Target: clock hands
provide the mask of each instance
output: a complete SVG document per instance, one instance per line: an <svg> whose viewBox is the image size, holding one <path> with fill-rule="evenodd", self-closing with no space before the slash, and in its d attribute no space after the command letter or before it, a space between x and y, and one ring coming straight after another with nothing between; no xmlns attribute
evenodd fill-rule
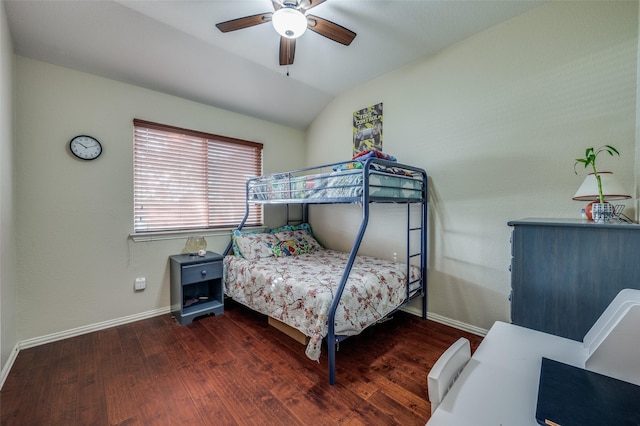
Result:
<svg viewBox="0 0 640 426"><path fill-rule="evenodd" d="M88 148L97 146L97 142L90 139L82 139L82 143L81 141L78 141L78 145L79 144L85 148Z"/></svg>

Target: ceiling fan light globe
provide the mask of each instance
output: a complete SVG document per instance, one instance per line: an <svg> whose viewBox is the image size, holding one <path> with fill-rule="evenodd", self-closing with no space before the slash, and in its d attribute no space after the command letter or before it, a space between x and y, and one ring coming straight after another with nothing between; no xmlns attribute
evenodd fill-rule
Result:
<svg viewBox="0 0 640 426"><path fill-rule="evenodd" d="M292 39L300 37L307 29L307 20L303 13L296 9L288 7L282 7L274 12L272 18L272 23L275 29L281 36Z"/></svg>

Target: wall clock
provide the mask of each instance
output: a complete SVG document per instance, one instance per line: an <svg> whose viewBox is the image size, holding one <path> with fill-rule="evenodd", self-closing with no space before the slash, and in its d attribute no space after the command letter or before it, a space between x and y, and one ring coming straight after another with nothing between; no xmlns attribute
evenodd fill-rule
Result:
<svg viewBox="0 0 640 426"><path fill-rule="evenodd" d="M93 160L99 157L102 152L102 146L98 140L90 136L84 135L78 135L71 139L69 143L69 148L72 154L76 157L83 160Z"/></svg>

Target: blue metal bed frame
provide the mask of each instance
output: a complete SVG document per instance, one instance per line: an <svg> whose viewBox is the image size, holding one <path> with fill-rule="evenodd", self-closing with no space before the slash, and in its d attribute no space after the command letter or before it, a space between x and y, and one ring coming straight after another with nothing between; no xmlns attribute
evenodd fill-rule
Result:
<svg viewBox="0 0 640 426"><path fill-rule="evenodd" d="M407 297L404 303L393 311L387 317L416 299L422 296L422 319L426 319L427 313L427 206L428 184L427 174L423 169L377 158L370 158L362 163L362 169L351 169L350 172L357 170L362 173L361 194L357 196L321 198L294 198L256 199L250 195L256 186L265 176L248 179L246 183L246 213L237 229L242 229L248 217L251 204L287 204L287 223L291 221L289 217L289 204L299 204L303 206L302 221L308 221L308 204L334 204L357 203L362 204L362 220L338 288L333 300L329 313L327 338L329 381L330 385L334 385L336 381L335 365L337 345L349 336L335 334L335 317L340 300L367 228L370 212L370 203L384 203L407 204L406 266L408 278L411 259L418 257L420 264L420 276L418 280L406 283ZM370 196L370 177L373 173L383 175L376 166L400 169L412 174L412 181L421 180L419 197ZM338 168L354 161L347 161L319 166L299 169L283 173L275 173L267 176L277 177L279 182L288 177L290 185L296 177L305 176L319 170ZM411 205L420 205L420 223L415 227L411 225ZM419 252L411 253L410 235L413 232L420 232ZM420 281L420 290L412 293L410 286ZM224 253L228 255L233 247L230 241Z"/></svg>

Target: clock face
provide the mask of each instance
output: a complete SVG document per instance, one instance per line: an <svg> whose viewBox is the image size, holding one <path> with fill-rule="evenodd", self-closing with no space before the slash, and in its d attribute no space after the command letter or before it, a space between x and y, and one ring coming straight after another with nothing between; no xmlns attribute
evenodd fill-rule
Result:
<svg viewBox="0 0 640 426"><path fill-rule="evenodd" d="M92 160L97 158L101 155L102 151L102 146L98 140L90 136L80 135L75 137L70 141L69 146L71 152L78 158L84 160Z"/></svg>

